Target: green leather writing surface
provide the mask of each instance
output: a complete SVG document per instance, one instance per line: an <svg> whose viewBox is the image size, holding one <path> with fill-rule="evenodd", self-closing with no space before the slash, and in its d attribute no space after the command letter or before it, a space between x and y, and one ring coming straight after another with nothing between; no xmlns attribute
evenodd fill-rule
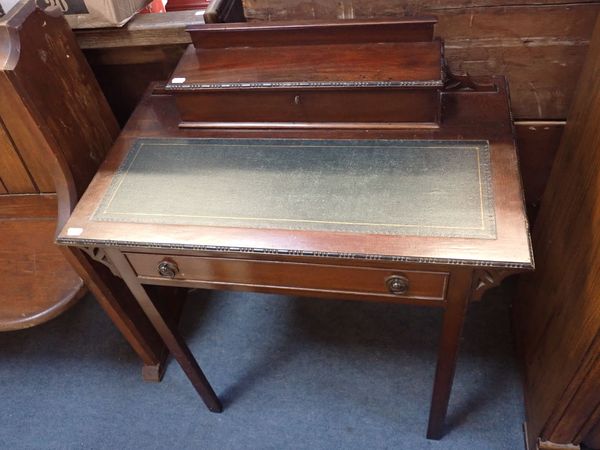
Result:
<svg viewBox="0 0 600 450"><path fill-rule="evenodd" d="M94 220L151 223L325 231L380 234L482 238L495 239L495 217L491 181L489 145L484 141L331 140L269 139L160 139L137 139L113 180L109 190L94 215Z"/></svg>

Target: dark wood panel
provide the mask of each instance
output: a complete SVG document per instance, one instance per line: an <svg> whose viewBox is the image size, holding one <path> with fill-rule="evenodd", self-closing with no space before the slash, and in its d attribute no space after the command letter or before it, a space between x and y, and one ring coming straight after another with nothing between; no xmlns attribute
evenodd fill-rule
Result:
<svg viewBox="0 0 600 450"><path fill-rule="evenodd" d="M56 219L57 213L57 198L55 194L24 194L20 195L3 195L0 199L0 220L25 218L38 219Z"/></svg>
<svg viewBox="0 0 600 450"><path fill-rule="evenodd" d="M15 148L14 144L7 131L1 119L0 120L0 179L6 193L33 193L38 191L32 180L19 154Z"/></svg>
<svg viewBox="0 0 600 450"><path fill-rule="evenodd" d="M277 20L285 18L300 17L315 19L327 14L329 18L336 17L340 18L390 16L412 15L421 14L427 11L435 12L447 10L464 10L489 7L546 5L553 4L559 5L564 4L569 5L587 3L593 3L597 0L584 0L576 2L565 0L518 0L514 1L500 0L424 0L419 2L404 0L372 0L368 2L347 0L337 2L329 0L244 0L243 3L246 15L249 20Z"/></svg>
<svg viewBox="0 0 600 450"><path fill-rule="evenodd" d="M578 89L565 129L535 227L533 239L537 267L535 273L523 277L519 299L515 304L515 328L526 374L525 385L529 438L532 447L537 438L562 444L578 444L585 426L573 411L588 411L600 402L600 381L597 376L591 386L584 381L599 362L597 356L600 352L600 302L600 278L596 268L600 266L600 154L597 149L600 144L600 132L597 125L600 121L600 23L599 19L587 60L578 83Z"/></svg>
<svg viewBox="0 0 600 450"><path fill-rule="evenodd" d="M584 444L588 446L588 447L592 449L596 449L600 448L600 419L588 434L584 440Z"/></svg>
<svg viewBox="0 0 600 450"><path fill-rule="evenodd" d="M10 130L10 135L27 169L39 191L43 193L51 193L57 191L51 175L51 170L48 169L49 161L41 156L40 148L44 148L46 145L40 129L35 127L29 127L23 124L31 123L31 116L21 99L9 86L12 84L4 71L0 75L0 89L3 93L0 96L0 115L3 119L7 129Z"/></svg>
<svg viewBox="0 0 600 450"><path fill-rule="evenodd" d="M367 127L369 123L388 126L395 124L399 126L424 126L435 127L439 119L440 95L436 90L399 90L366 89L356 92L341 90L325 90L319 91L298 89L287 92L233 92L190 94L177 95L177 105L184 125L211 127L220 126L246 127L261 126L294 126L316 124L332 127L350 126L356 128L358 123Z"/></svg>
<svg viewBox="0 0 600 450"><path fill-rule="evenodd" d="M64 160L80 196L91 179L109 147L117 136L119 128L105 99L101 94L97 81L78 48L72 33L55 31L55 37L50 41L46 34L37 31L48 27L50 19L41 14L33 14L27 20L27 43L21 42L17 61L11 66L5 65L3 74L9 84L4 84L3 97L21 95L19 101L2 103L2 115L11 134L23 139L35 129L39 129L42 141L57 154L57 161ZM52 153L45 155L35 146L24 142L19 148L37 182L37 172L41 171L44 178L49 178L53 189L57 189L50 175L57 164L49 158ZM15 121L11 112L22 108L22 116L19 122ZM55 30L59 30L63 18L56 20ZM35 161L36 172L33 172L32 161ZM81 158L83 148L87 158ZM47 188L40 188L42 192L50 192Z"/></svg>
<svg viewBox="0 0 600 450"><path fill-rule="evenodd" d="M529 7L553 5L559 6L563 5L568 6L591 3L597 3L597 0L584 0L575 2L568 0L518 0L514 1L500 0L424 0L419 2L404 0L372 0L368 2L347 0L340 1L326 0L242 0L246 16L250 20L268 20L317 19L331 19L335 18L348 19L374 17L385 17L412 16L422 14L428 14L438 15L448 11L459 11L478 10L496 7Z"/></svg>
<svg viewBox="0 0 600 450"><path fill-rule="evenodd" d="M186 51L173 76L185 79L183 85L197 84L284 82L370 82L403 81L416 83L430 81L436 81L442 84L442 69L440 61L442 52L441 41L415 42L393 42L378 44L334 45L330 43L327 36L323 36L321 41L313 32L313 43L308 51L305 47L284 46L236 47L208 49L191 47ZM375 61L387 61L383 67L375 65ZM261 71L256 71L256 61L261 61ZM177 84L170 84L170 87L177 88Z"/></svg>
<svg viewBox="0 0 600 450"><path fill-rule="evenodd" d="M515 123L516 138L521 172L523 180L525 196L530 222L533 223L540 205L552 167L564 128L565 121L519 121Z"/></svg>
<svg viewBox="0 0 600 450"><path fill-rule="evenodd" d="M391 20L370 21L356 20L338 21L334 23L326 21L284 22L277 22L278 28L274 24L242 23L230 23L218 25L204 25L187 27L195 47L201 49L239 47L251 47L298 46L326 42L333 44L387 43L392 42L416 42L431 41L433 37L433 31L436 19L431 17L395 18Z"/></svg>
<svg viewBox="0 0 600 450"><path fill-rule="evenodd" d="M446 41L446 55L451 67L457 71L467 71L474 75L502 74L509 78L514 116L520 119L564 119L573 95L574 85L582 65L600 3L596 1L572 3L547 1L531 2L481 1L477 2L429 0L424 2L414 2L406 0L380 0L364 2L321 0L244 0L247 20L272 20L397 17L403 14L433 14L439 18L435 33Z"/></svg>
<svg viewBox="0 0 600 450"><path fill-rule="evenodd" d="M600 395L598 391L600 387L600 354L597 357L585 358L585 363L578 369L581 374L581 384L579 379L576 380L577 388L569 388L571 397L566 407L551 433L547 434L549 441L554 442L574 442L579 443L583 441L600 419ZM600 332L596 336L596 341L591 344L591 349L600 349Z"/></svg>
<svg viewBox="0 0 600 450"><path fill-rule="evenodd" d="M440 13L436 34L445 40L447 58L451 68L458 72L467 72L473 75L502 74L509 79L514 117L522 119L565 119L584 59L596 16L600 10L600 3L563 6L538 6L471 9Z"/></svg>
<svg viewBox="0 0 600 450"><path fill-rule="evenodd" d="M124 47L115 47L87 49L84 53L111 107L119 122L123 126L141 99L150 82L168 79L171 75L188 44L168 44L158 46Z"/></svg>

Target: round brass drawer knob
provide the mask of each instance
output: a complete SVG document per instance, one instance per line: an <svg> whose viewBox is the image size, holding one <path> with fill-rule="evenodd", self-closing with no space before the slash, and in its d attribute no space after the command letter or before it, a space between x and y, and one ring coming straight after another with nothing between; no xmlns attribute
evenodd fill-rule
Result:
<svg viewBox="0 0 600 450"><path fill-rule="evenodd" d="M388 289L392 294L399 295L405 294L409 288L409 281L405 276L395 275L387 278L386 283Z"/></svg>
<svg viewBox="0 0 600 450"><path fill-rule="evenodd" d="M175 262L165 260L159 263L158 268L158 272L160 276L170 278L174 278L177 274L179 272L179 268Z"/></svg>

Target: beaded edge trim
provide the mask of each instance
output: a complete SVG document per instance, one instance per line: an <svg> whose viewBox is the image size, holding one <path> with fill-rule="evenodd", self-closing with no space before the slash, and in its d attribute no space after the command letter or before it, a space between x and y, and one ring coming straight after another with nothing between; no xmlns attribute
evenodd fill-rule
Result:
<svg viewBox="0 0 600 450"><path fill-rule="evenodd" d="M493 261L433 258L352 253L327 252L296 250L221 246L199 245L167 245L143 243L133 241L89 240L84 239L80 240L57 238L56 243L62 245L84 247L121 247L175 250L187 250L226 253L261 254L266 255L303 256L325 258L378 261L411 263L420 264L431 264L487 267L493 267L509 269L530 270L534 269L534 263L512 263Z"/></svg>
<svg viewBox="0 0 600 450"><path fill-rule="evenodd" d="M444 84L442 80L429 80L427 81L350 81L346 82L342 81L332 82L327 81L303 82L241 82L219 83L168 83L164 88L168 90L209 89L228 89L251 88L295 88L304 87L308 88L321 87L327 88L332 87L430 87L443 87Z"/></svg>

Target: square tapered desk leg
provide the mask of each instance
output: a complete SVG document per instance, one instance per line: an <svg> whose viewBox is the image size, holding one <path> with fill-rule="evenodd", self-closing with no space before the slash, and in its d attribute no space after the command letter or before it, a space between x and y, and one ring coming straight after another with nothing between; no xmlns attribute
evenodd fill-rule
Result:
<svg viewBox="0 0 600 450"><path fill-rule="evenodd" d="M91 258L89 253L77 248L61 247L63 255L83 280L85 284L101 306L143 362L142 375L144 381L153 382L159 382L162 378L165 369L168 352L160 337L139 306L136 300L122 281L115 274L112 267L101 257ZM164 309L173 322L177 322L180 310L185 299L185 293L180 290L175 298L170 298L169 307ZM174 288L163 289L158 293L162 296L175 292Z"/></svg>
<svg viewBox="0 0 600 450"><path fill-rule="evenodd" d="M459 347L459 341L471 292L472 270L455 271L451 276L449 289L438 350L438 357L430 409L427 438L437 440L443 438L445 421L455 370Z"/></svg>
<svg viewBox="0 0 600 450"><path fill-rule="evenodd" d="M191 352L180 333L166 322L148 295L145 289L139 282L127 260L120 251L113 249L107 249L106 253L121 275L127 285L154 326L168 348L182 368L198 393L210 411L215 412L222 412L223 409L221 403Z"/></svg>

